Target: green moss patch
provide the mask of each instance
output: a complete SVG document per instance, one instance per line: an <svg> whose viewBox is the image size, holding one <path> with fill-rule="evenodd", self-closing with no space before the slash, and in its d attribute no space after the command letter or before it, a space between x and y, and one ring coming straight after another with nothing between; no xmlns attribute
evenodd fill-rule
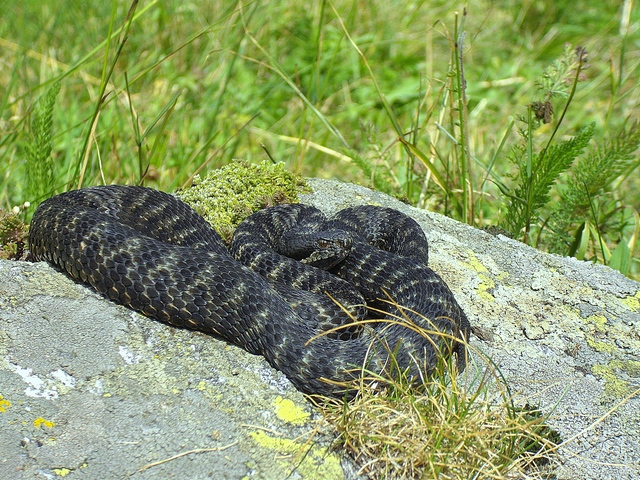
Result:
<svg viewBox="0 0 640 480"><path fill-rule="evenodd" d="M309 190L303 178L287 171L282 163L273 164L265 161L259 164L253 164L243 161L238 161L213 171L203 178L196 176L191 187L177 193L178 197L197 211L219 232L225 241L229 241L234 230L241 221L252 213L268 206L283 203L297 203L299 192Z"/></svg>
<svg viewBox="0 0 640 480"><path fill-rule="evenodd" d="M27 227L14 213L8 212L4 209L0 209L0 259L18 259L22 258L27 237Z"/></svg>

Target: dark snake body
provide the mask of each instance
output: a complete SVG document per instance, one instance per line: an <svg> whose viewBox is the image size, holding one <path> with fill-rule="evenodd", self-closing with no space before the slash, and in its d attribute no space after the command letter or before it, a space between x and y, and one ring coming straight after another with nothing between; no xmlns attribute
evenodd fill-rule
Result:
<svg viewBox="0 0 640 480"><path fill-rule="evenodd" d="M236 231L232 245L233 258L216 232L195 211L171 195L141 187L109 186L80 189L50 198L39 206L31 222L29 241L32 259L47 261L116 302L171 325L209 332L264 358L274 367L284 373L302 392L341 395L345 387L335 384L359 378L363 366L378 374L389 368L389 351L393 351L400 368L408 368L415 378L429 372L437 362L437 355L456 355L459 366L464 368L465 350L463 343L443 341L441 334L422 335L403 324L381 321L364 328L359 327L323 334L350 319L325 293L345 303L351 315L371 315L371 310L379 307L428 330L441 332L466 341L471 325L444 281L427 266L427 242L421 229L412 219L394 210L371 206L345 209L328 221L316 208L300 204L282 205L263 210L247 218ZM310 231L317 228L349 232L349 255L326 271L287 258L276 252L279 236L295 229ZM390 298L404 307L401 313L379 299ZM368 312L361 303L367 302Z"/></svg>

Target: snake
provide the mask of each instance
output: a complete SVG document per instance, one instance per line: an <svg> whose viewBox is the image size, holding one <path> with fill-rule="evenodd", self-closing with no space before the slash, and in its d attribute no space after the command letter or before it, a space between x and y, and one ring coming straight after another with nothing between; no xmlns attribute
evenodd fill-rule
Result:
<svg viewBox="0 0 640 480"><path fill-rule="evenodd" d="M113 185L82 188L50 197L37 206L29 230L30 258L34 261L46 261L75 280L89 286L112 301L169 325L203 331L265 358L270 365L281 372L304 394L332 396L351 395L361 379L394 378L402 374L414 382L433 372L440 360L452 359L464 370L470 323L445 282L428 265L428 243L422 228L410 217L394 209L368 205L347 208L328 218L315 207L296 203L271 206L248 216L236 229L229 248L205 218L174 196L148 187Z"/></svg>

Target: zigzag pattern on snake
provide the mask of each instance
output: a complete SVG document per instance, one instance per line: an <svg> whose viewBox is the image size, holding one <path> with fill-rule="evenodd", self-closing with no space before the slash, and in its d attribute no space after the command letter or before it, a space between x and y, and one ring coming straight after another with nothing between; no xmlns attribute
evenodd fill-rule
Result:
<svg viewBox="0 0 640 480"><path fill-rule="evenodd" d="M33 260L45 260L114 301L168 324L209 332L266 359L275 368L283 372L301 392L342 395L345 388L336 384L358 378L364 364L372 372L382 373L388 367L390 350L394 352L399 366L408 369L416 377L432 369L439 355L456 355L459 366L464 369L465 348L462 342L443 342L441 334L422 335L403 324L382 321L321 334L349 322L349 317L327 294L343 303L350 313L362 318L381 317L378 308L391 309L384 299L390 298L407 309L389 312L423 327L467 341L470 324L444 281L427 266L427 240L415 221L395 210L370 206L349 208L328 219L316 208L301 204L281 205L260 211L244 221L234 235L230 254L219 235L190 207L168 194L142 187L108 186L86 188L51 197L38 207L30 227L30 247ZM331 249L337 232L337 244L347 251L337 260L306 260L294 252L295 260L278 253L309 234L322 248ZM329 232L328 239L317 233L318 229Z"/></svg>

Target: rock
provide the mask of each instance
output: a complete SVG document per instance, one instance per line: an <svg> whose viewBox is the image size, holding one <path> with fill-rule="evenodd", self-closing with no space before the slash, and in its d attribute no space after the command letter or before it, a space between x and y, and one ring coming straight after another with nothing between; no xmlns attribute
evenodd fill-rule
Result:
<svg viewBox="0 0 640 480"><path fill-rule="evenodd" d="M136 314L110 302L45 265L0 260L0 478L51 478L57 476L92 478L300 478L353 478L348 462L327 448L332 435L313 431L320 421L318 414L280 373L270 368L264 360L202 333L172 328ZM503 236L493 236L442 216L411 208L385 195L355 185L312 179L313 192L300 198L330 213L354 204L376 204L394 207L416 218L430 238L430 266L446 280L480 336L471 338L471 362L465 374L472 376L485 367L480 352L494 360L520 403L536 404L551 415L548 423L568 442L559 449L558 479L633 478L640 477L640 398L630 396L640 385L640 285L608 268L540 252ZM308 453L298 453L311 435Z"/></svg>
<svg viewBox="0 0 640 480"><path fill-rule="evenodd" d="M538 404L544 413L551 414L548 424L559 432L567 444L559 449L559 465L555 473L558 479L639 479L640 472L640 284L607 267L544 253L501 235L494 236L438 214L415 209L378 192L338 182L310 180L313 193L303 199L330 213L348 206L362 203L389 206L411 215L424 228L430 243L429 264L447 282L474 327L471 341L472 361L465 373L471 377L486 366L478 352L493 360L505 377L518 404Z"/></svg>
<svg viewBox="0 0 640 480"><path fill-rule="evenodd" d="M312 478L319 472L327 478L343 478L339 457L326 451L327 436L317 435L302 463L295 456L320 418L280 372L273 370L260 358L201 333L168 327L114 304L45 265L4 261L0 262L0 475L1 479L69 477L98 478L244 478L284 478L297 467L300 478ZM146 465L192 450L213 449L184 456L140 472Z"/></svg>

